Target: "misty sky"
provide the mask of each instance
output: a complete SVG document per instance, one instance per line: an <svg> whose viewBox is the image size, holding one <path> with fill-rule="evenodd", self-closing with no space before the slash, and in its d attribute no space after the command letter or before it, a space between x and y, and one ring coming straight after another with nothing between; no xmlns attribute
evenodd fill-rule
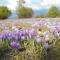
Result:
<svg viewBox="0 0 60 60"><path fill-rule="evenodd" d="M37 9L48 8L53 5L60 6L60 0L25 0L26 4L25 2L25 6L32 7L35 11ZM17 5L17 1L19 0L0 0L0 5L4 5L8 6L11 10L15 10L15 9Z"/></svg>

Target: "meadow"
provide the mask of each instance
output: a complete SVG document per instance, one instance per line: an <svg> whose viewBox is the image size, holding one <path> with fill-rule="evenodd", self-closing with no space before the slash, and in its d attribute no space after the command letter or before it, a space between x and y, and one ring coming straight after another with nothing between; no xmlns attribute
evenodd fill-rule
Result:
<svg viewBox="0 0 60 60"><path fill-rule="evenodd" d="M39 19L35 19L31 18L33 19L26 19L24 20L22 19L18 21L19 20L13 21L6 21L6 20L4 21L0 21L0 60L60 60L60 18L47 18Z"/></svg>

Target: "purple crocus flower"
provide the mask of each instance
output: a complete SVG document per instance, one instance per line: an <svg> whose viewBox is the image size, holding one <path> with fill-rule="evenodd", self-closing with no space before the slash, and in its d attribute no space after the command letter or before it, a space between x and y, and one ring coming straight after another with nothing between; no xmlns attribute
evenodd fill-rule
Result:
<svg viewBox="0 0 60 60"><path fill-rule="evenodd" d="M30 29L29 32L29 38L33 38L35 34L34 31L34 29Z"/></svg>
<svg viewBox="0 0 60 60"><path fill-rule="evenodd" d="M18 40L18 35L15 35L15 40Z"/></svg>
<svg viewBox="0 0 60 60"><path fill-rule="evenodd" d="M15 41L14 41L10 43L11 47L14 48L20 48L21 47L19 43Z"/></svg>
<svg viewBox="0 0 60 60"><path fill-rule="evenodd" d="M39 34L36 39L36 41L39 45L41 41L41 37L39 37Z"/></svg>
<svg viewBox="0 0 60 60"><path fill-rule="evenodd" d="M25 29L25 32L28 33L29 31L29 29Z"/></svg>
<svg viewBox="0 0 60 60"><path fill-rule="evenodd" d="M43 32L42 31L42 35L45 37L47 35L47 31Z"/></svg>
<svg viewBox="0 0 60 60"><path fill-rule="evenodd" d="M45 42L48 43L49 39L49 36L47 35L43 38L45 38Z"/></svg>
<svg viewBox="0 0 60 60"><path fill-rule="evenodd" d="M3 36L2 32L1 34L0 32L0 38L2 41Z"/></svg>
<svg viewBox="0 0 60 60"><path fill-rule="evenodd" d="M3 32L8 33L12 32L8 29L7 29Z"/></svg>
<svg viewBox="0 0 60 60"><path fill-rule="evenodd" d="M7 39L7 35L4 31L1 35L1 36L3 40L6 39Z"/></svg>
<svg viewBox="0 0 60 60"><path fill-rule="evenodd" d="M22 31L18 31L18 36L21 37L23 33Z"/></svg>
<svg viewBox="0 0 60 60"><path fill-rule="evenodd" d="M34 37L34 33L32 32L33 33L29 33L29 38L33 38Z"/></svg>
<svg viewBox="0 0 60 60"><path fill-rule="evenodd" d="M57 30L56 26L51 26L50 29L51 32L55 32Z"/></svg>
<svg viewBox="0 0 60 60"><path fill-rule="evenodd" d="M45 49L47 50L49 47L48 43L45 43L44 46Z"/></svg>
<svg viewBox="0 0 60 60"><path fill-rule="evenodd" d="M23 36L21 36L21 41L24 41L25 39L25 37Z"/></svg>
<svg viewBox="0 0 60 60"><path fill-rule="evenodd" d="M10 40L11 38L12 40L12 32L10 30L9 32L7 31L3 32L5 33L6 39Z"/></svg>
<svg viewBox="0 0 60 60"><path fill-rule="evenodd" d="M12 39L12 32L11 31L7 29L8 30L5 30L4 34L7 40L8 38L8 40Z"/></svg>
<svg viewBox="0 0 60 60"><path fill-rule="evenodd" d="M53 32L54 37L55 36L59 36L59 34L56 30L55 32Z"/></svg>
<svg viewBox="0 0 60 60"><path fill-rule="evenodd" d="M27 34L26 30L22 30L22 34L25 35Z"/></svg>
<svg viewBox="0 0 60 60"><path fill-rule="evenodd" d="M12 32L12 37L14 40L15 36L15 32Z"/></svg>

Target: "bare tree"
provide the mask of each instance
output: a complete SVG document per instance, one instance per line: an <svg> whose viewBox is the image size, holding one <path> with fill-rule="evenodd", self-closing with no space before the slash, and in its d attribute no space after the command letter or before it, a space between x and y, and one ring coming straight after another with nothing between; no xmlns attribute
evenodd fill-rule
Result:
<svg viewBox="0 0 60 60"><path fill-rule="evenodd" d="M19 0L17 1L18 7L22 7L25 2L24 0Z"/></svg>

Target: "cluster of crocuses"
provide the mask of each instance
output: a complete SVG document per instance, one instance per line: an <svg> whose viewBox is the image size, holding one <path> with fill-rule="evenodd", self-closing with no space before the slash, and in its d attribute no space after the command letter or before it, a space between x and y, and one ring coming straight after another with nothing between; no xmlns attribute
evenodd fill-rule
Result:
<svg viewBox="0 0 60 60"><path fill-rule="evenodd" d="M39 46L42 42L43 43L43 47L46 49L50 48L49 47L49 44L48 43L50 39L48 34L45 30L45 32L39 32L36 38L36 42L37 42Z"/></svg>
<svg viewBox="0 0 60 60"><path fill-rule="evenodd" d="M47 49L49 47L49 43L48 43L50 39L50 35L48 33L52 33L52 35L54 35L55 38L56 36L60 36L60 23L59 22L53 22L52 24L51 22L47 22L47 21L38 21L38 22L36 22L36 24L33 25L35 27L37 26L37 27L40 27L40 26L47 26L48 30L44 32L39 31L37 35L35 35L35 31L34 28L29 28L29 29L20 29L19 31L18 28L15 27L14 25L12 25L12 28L14 31L10 31L9 29L7 29L7 27L6 28L4 24L2 26L3 26L3 29L6 29L4 30L5 31L0 33L0 40L6 41L5 40L7 40L10 41L9 45L10 45L10 47L12 47L12 48L21 48L21 45L20 42L27 40L29 41L31 38L32 40L36 40L36 41L38 45L41 43L42 40L45 40L43 41L44 42L44 45L43 46ZM57 25L57 23L59 24ZM53 36L52 37L53 37Z"/></svg>
<svg viewBox="0 0 60 60"><path fill-rule="evenodd" d="M49 28L51 33L55 36L59 36L60 34L60 26L50 26Z"/></svg>
<svg viewBox="0 0 60 60"><path fill-rule="evenodd" d="M0 40L4 41L8 41L6 40L10 41L9 45L13 48L21 48L21 46L19 42L20 41L21 42L25 40L30 40L28 39L34 38L35 32L34 34L34 29L23 29L16 31L11 31L7 29L8 30L4 30L4 32L1 32L0 35Z"/></svg>
<svg viewBox="0 0 60 60"><path fill-rule="evenodd" d="M55 39L57 40L56 37L58 38L60 35L60 22L55 22L43 21L38 21L40 22L37 22L31 26L34 27L42 28L46 26L47 27L46 31L42 32L40 31L37 36L36 40L38 44L40 44L42 40L42 37L44 37L44 47L47 49L49 46L49 41ZM40 27L41 26L43 27Z"/></svg>
<svg viewBox="0 0 60 60"><path fill-rule="evenodd" d="M41 20L37 22L34 23L36 24L32 24L32 27L39 27L37 28L47 27L48 29L49 30L45 29L48 31L49 31L54 35L60 35L60 22L55 22L57 21L52 22L54 21L51 22L51 21L47 19L48 20L42 20L41 22ZM43 27L40 27L41 26Z"/></svg>

